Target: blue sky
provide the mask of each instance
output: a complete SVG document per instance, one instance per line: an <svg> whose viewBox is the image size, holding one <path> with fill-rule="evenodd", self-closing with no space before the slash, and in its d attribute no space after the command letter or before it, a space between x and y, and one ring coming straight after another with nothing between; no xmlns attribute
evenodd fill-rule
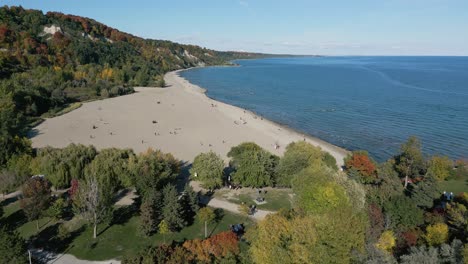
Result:
<svg viewBox="0 0 468 264"><path fill-rule="evenodd" d="M183 43L200 45L208 48L220 50L237 50L273 53L339 55L468 55L468 0L321 0L291 0L287 1L265 0L190 0L183 1L173 0L160 1L156 0L111 1L95 0L40 0L19 1L3 0L0 4L15 5L47 11L56 11L89 17L123 31L146 38L165 39Z"/></svg>

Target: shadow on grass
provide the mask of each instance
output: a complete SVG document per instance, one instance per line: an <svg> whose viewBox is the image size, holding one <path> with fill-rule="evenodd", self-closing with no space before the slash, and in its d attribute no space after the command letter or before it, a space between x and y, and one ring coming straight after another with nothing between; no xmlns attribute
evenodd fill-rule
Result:
<svg viewBox="0 0 468 264"><path fill-rule="evenodd" d="M36 248L43 248L49 251L58 253L62 253L66 252L70 249L70 245L76 237L77 237L85 230L85 226L83 226L74 231L67 233L61 233L60 230L61 223L56 223L56 224L48 226L36 235L30 238L31 245Z"/></svg>
<svg viewBox="0 0 468 264"><path fill-rule="evenodd" d="M0 222L1 222L11 230L14 230L27 223L28 221L26 216L23 211L24 210L18 210L11 214L7 217L1 219Z"/></svg>
<svg viewBox="0 0 468 264"><path fill-rule="evenodd" d="M21 195L16 195L18 196L10 197L0 202L0 206L5 207L19 200L20 196Z"/></svg>
<svg viewBox="0 0 468 264"><path fill-rule="evenodd" d="M112 213L112 217L109 223L105 228L98 232L97 236L101 235L114 225L125 225L134 215L138 213L138 209L139 207L134 204L129 206L124 206L116 208Z"/></svg>

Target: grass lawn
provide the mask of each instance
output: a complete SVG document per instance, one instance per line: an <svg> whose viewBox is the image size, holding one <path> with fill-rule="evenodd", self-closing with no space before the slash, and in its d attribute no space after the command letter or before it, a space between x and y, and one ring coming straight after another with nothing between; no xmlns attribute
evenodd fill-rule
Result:
<svg viewBox="0 0 468 264"><path fill-rule="evenodd" d="M258 210L259 209L271 211L277 211L283 208L287 209L291 209L292 206L291 199L292 190L288 189L280 189L268 188L267 193L262 195L265 199L266 203L257 205ZM239 193L234 193L235 191L226 190L222 190L217 194L215 194L216 197L222 199L238 204L245 203L248 205L255 203L255 200L258 196L257 191L254 189L243 188L245 189L241 189Z"/></svg>
<svg viewBox="0 0 468 264"><path fill-rule="evenodd" d="M77 237L71 242L69 253L75 255L77 258L91 260L104 260L114 258L120 258L121 256L137 252L148 246L160 244L164 242L164 237L160 234L156 234L150 237L140 236L138 232L139 216L134 216L125 223L114 225L110 227L99 235L95 242L92 238L92 228L87 228ZM214 234L228 230L230 224L243 223L247 226L252 225L252 221L247 217L224 211L222 219L217 223L209 224L208 229L210 234ZM204 224L196 220L194 224L181 230L180 232L166 235L166 243L173 241L181 242L187 239L204 238ZM102 231L103 226L99 228L98 233Z"/></svg>
<svg viewBox="0 0 468 264"><path fill-rule="evenodd" d="M96 260L103 260L115 258L120 258L125 255L137 252L148 246L160 244L164 242L164 237L160 234L156 234L150 237L140 236L138 230L139 220L139 216L135 215L123 220L109 227L102 223L98 228L98 237L96 240L92 239L92 228L85 225L81 228L77 225L76 231L72 232L72 236L66 241L57 238L59 223L48 218L43 218L39 221L41 229L39 232L38 238L35 242L36 246L53 248L58 246L58 252L62 251L74 255L79 259ZM1 221L10 224L26 239L38 234L35 221L28 222L19 206L19 202L15 202L4 207L5 214ZM227 211L222 211L220 220L217 223L209 224L207 229L210 235L229 230L229 224L245 223L246 227L253 225L253 223L248 217L231 213ZM204 224L195 219L194 224L181 230L180 232L166 235L166 242L170 243L173 241L181 242L187 239L204 238Z"/></svg>
<svg viewBox="0 0 468 264"><path fill-rule="evenodd" d="M458 194L462 192L468 192L468 180L447 180L449 181L444 181L439 183L439 188L440 186L441 191L453 192L454 194Z"/></svg>

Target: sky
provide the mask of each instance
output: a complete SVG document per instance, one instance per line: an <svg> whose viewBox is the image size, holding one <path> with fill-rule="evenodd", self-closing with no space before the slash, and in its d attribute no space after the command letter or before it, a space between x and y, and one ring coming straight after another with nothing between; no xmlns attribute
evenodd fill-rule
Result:
<svg viewBox="0 0 468 264"><path fill-rule="evenodd" d="M0 5L20 5L26 8L39 9L45 11L57 11L92 18L107 25L140 37L156 39L164 39L186 44L193 44L216 50L227 50L285 54L322 55L468 55L468 0L290 0L164 0L134 0L130 1L116 0L34 0L22 1L0 0Z"/></svg>

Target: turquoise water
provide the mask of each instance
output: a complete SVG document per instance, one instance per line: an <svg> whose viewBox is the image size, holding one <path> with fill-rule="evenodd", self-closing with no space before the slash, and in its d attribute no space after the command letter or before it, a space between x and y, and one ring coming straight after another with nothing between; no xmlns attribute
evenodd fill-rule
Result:
<svg viewBox="0 0 468 264"><path fill-rule="evenodd" d="M198 85L208 89L207 95L212 98L253 111L269 119L350 150L367 149L376 160L383 161L397 152L399 147L409 136L414 135L422 139L423 151L427 154L441 154L456 158L468 158L468 57L302 57L300 58L277 58L237 61L240 67L216 67L198 68L182 72L181 76Z"/></svg>

